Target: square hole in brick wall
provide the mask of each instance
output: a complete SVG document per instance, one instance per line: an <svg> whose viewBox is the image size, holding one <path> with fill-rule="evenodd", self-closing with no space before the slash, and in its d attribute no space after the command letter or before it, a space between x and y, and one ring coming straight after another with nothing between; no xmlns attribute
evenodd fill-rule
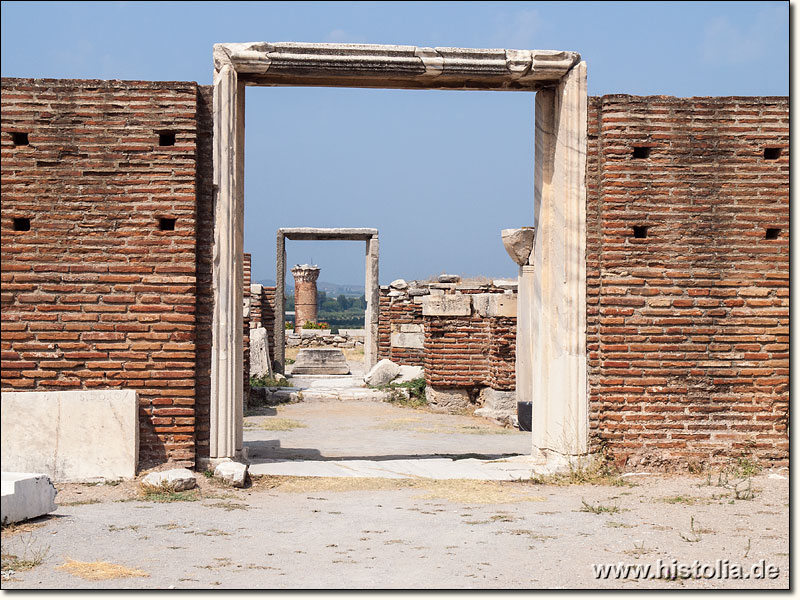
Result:
<svg viewBox="0 0 800 600"><path fill-rule="evenodd" d="M648 226L633 226L633 234L634 238L641 239L647 238Z"/></svg>
<svg viewBox="0 0 800 600"><path fill-rule="evenodd" d="M176 218L159 218L159 227L161 231L175 231Z"/></svg>
<svg viewBox="0 0 800 600"><path fill-rule="evenodd" d="M29 140L28 133L22 132L12 132L11 135L14 146L24 146L29 145Z"/></svg>
<svg viewBox="0 0 800 600"><path fill-rule="evenodd" d="M778 147L768 147L764 149L764 160L775 160L779 159L782 153L782 149Z"/></svg>
<svg viewBox="0 0 800 600"><path fill-rule="evenodd" d="M176 141L176 134L173 132L160 132L159 135L159 146L174 146Z"/></svg>
<svg viewBox="0 0 800 600"><path fill-rule="evenodd" d="M781 230L780 228L767 228L765 234L765 239L770 240L775 240L779 237Z"/></svg>
<svg viewBox="0 0 800 600"><path fill-rule="evenodd" d="M30 231L31 227L29 218L21 217L15 217L13 220L13 227L14 231Z"/></svg>
<svg viewBox="0 0 800 600"><path fill-rule="evenodd" d="M650 146L634 146L633 151L632 157L636 159L645 159L649 157L652 149Z"/></svg>

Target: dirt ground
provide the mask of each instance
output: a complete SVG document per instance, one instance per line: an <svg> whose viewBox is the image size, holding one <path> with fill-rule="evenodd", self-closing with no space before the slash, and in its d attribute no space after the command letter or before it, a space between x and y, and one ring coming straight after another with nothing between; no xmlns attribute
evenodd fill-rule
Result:
<svg viewBox="0 0 800 600"><path fill-rule="evenodd" d="M789 588L789 486L787 470L737 479L718 473L702 476L629 475L621 478L587 475L594 483L546 482L509 482L262 477L244 489L232 489L198 473L199 489L171 496L143 497L136 481L110 485L58 485L58 510L50 516L2 530L3 589L149 588L240 589L294 588L313 589L354 588L434 589L631 588L680 589L731 588ZM686 577L671 578L666 570L658 578L596 577L592 565L620 563L657 566L676 563L697 569ZM716 564L721 572L734 564L754 573L749 579L704 578Z"/></svg>
<svg viewBox="0 0 800 600"><path fill-rule="evenodd" d="M2 589L14 589L525 589L636 588L640 589L789 588L789 483L787 470L761 470L749 461L738 461L719 471L691 476L576 471L560 478L501 481L260 476L243 489L233 489L200 472L196 490L145 495L136 481L97 485L59 484L55 514L2 529ZM245 419L245 444L258 458L282 460L366 457L378 461L400 456L421 460L434 456L499 455L530 452L530 435L467 415L444 415L378 402L305 402L257 411ZM615 574L598 572L606 566L621 567ZM651 569L636 574L630 568ZM749 578L738 577L740 567Z"/></svg>

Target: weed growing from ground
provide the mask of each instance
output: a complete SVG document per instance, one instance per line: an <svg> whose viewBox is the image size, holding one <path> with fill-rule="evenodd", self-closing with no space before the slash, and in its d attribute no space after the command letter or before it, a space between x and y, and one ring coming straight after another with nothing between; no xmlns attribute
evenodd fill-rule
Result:
<svg viewBox="0 0 800 600"><path fill-rule="evenodd" d="M741 457L727 466L718 473L716 477L716 483L712 483L712 473L708 474L706 482L708 486L714 485L730 491L736 500L751 500L755 498L759 490L752 487L752 477L758 474L761 469L760 465L756 462L746 457Z"/></svg>
<svg viewBox="0 0 800 600"><path fill-rule="evenodd" d="M381 386L374 386L374 389L390 392L389 396L386 401L403 407L418 408L429 406L425 394L425 378L421 377L410 381L402 383L391 383Z"/></svg>
<svg viewBox="0 0 800 600"><path fill-rule="evenodd" d="M36 540L30 532L27 536L21 537L21 551L15 548L13 552L7 548L3 548L0 552L0 568L3 572L16 571L24 571L29 570L43 563L49 554L50 550L50 546L44 546L36 544Z"/></svg>
<svg viewBox="0 0 800 600"><path fill-rule="evenodd" d="M586 500L582 498L582 505L581 512L590 512L594 514L601 514L605 513L612 514L618 513L620 509L618 505L605 506L599 503L597 504L589 504Z"/></svg>
<svg viewBox="0 0 800 600"><path fill-rule="evenodd" d="M166 482L157 486L141 483L140 486L141 499L152 502L163 503L189 501L196 501L200 499L197 490L174 491Z"/></svg>
<svg viewBox="0 0 800 600"><path fill-rule="evenodd" d="M272 377L266 375L259 377L250 377L250 387L292 387L292 384L287 381L282 375L277 375Z"/></svg>
<svg viewBox="0 0 800 600"><path fill-rule="evenodd" d="M699 531L695 529L694 522L694 518L692 515L690 522L690 533L688 534L680 533L680 538L685 541L690 543L694 543L698 542L702 539Z"/></svg>

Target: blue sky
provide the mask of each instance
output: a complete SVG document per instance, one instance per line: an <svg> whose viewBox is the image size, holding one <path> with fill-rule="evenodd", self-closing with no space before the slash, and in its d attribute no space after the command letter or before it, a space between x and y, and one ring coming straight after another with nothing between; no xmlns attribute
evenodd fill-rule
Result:
<svg viewBox="0 0 800 600"><path fill-rule="evenodd" d="M588 63L589 94L740 95L789 95L789 2L210 2L2 2L0 73L6 77L33 77L212 81L211 48L216 42L283 41L406 44L429 46L530 48L578 51ZM521 92L471 92L286 88L248 88L247 96L245 249L253 254L254 278L274 278L275 230L282 226L331 226L378 227L381 239L381 282L432 276L443 272L500 277L516 276L516 269L500 243L500 229L533 224L533 94ZM321 280L359 284L364 278L363 244L352 242L288 242L288 263L315 261L323 269Z"/></svg>

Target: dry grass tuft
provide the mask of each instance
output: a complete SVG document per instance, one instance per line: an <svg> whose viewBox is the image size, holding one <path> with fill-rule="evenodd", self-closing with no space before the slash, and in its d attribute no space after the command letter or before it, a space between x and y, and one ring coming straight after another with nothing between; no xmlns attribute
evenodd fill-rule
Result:
<svg viewBox="0 0 800 600"><path fill-rule="evenodd" d="M55 518L50 515L44 515L44 516L22 522L6 524L2 525L2 536L5 538L11 537L25 533L29 533L45 525L49 521Z"/></svg>
<svg viewBox="0 0 800 600"><path fill-rule="evenodd" d="M501 434L513 434L518 432L513 429L507 429L497 425L480 423L476 424L450 423L440 423L425 421L420 418L403 418L399 419L395 419L375 427L376 429L396 431L413 431L418 433L447 435L456 434L490 435Z"/></svg>
<svg viewBox="0 0 800 600"><path fill-rule="evenodd" d="M75 576L88 580L105 580L132 577L149 577L149 574L144 571L110 563L104 561L90 562L84 562L67 559L67 562L56 568L60 570L66 571Z"/></svg>
<svg viewBox="0 0 800 600"><path fill-rule="evenodd" d="M252 429L270 431L289 431L294 429L307 427L307 425L299 421L285 418L271 417L267 417L259 420L245 419L244 424L244 429Z"/></svg>
<svg viewBox="0 0 800 600"><path fill-rule="evenodd" d="M545 501L543 497L533 495L526 487L513 482L466 480L455 479L451 480L416 479L306 477L275 476L253 476L253 489L274 489L285 493L341 492L384 490L419 490L421 493L415 497L423 499L441 499L456 503L481 503L488 504Z"/></svg>
<svg viewBox="0 0 800 600"><path fill-rule="evenodd" d="M523 488L519 486L510 485L506 482L469 480L462 480L413 480L421 482L420 486L427 491L418 497L425 499L442 499L451 502L469 504L473 503L490 504L496 504L526 502L543 502L545 498L533 495Z"/></svg>

